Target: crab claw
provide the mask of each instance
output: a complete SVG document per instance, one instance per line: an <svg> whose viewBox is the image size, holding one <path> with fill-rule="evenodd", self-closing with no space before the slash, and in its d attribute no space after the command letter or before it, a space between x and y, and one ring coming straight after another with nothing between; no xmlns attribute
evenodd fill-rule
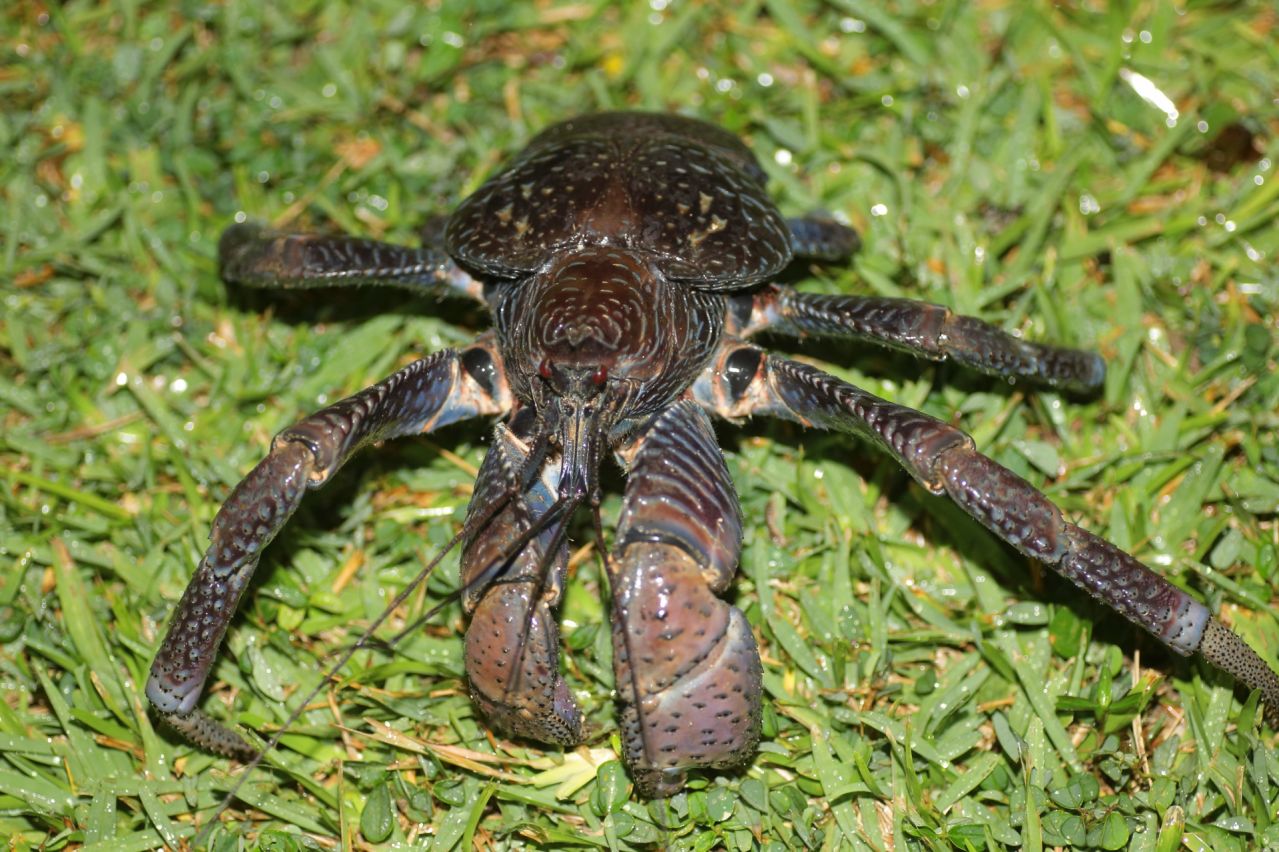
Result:
<svg viewBox="0 0 1279 852"><path fill-rule="evenodd" d="M558 669L559 634L553 611L561 596L568 555L562 521L554 507L559 484L558 464L546 463L525 490L511 498L510 491L530 456L530 448L512 429L499 425L494 443L480 471L468 514L468 522L504 498L509 500L467 543L462 557L461 576L467 587L463 602L471 617L465 640L465 664L472 696L486 718L508 734L566 746L575 745L582 737L582 715Z"/></svg>

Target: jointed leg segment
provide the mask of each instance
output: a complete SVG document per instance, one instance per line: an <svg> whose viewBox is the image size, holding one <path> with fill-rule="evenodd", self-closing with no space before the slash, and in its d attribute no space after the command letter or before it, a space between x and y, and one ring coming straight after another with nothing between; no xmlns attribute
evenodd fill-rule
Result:
<svg viewBox="0 0 1279 852"><path fill-rule="evenodd" d="M951 360L981 372L1013 380L1020 379L1074 391L1090 391L1099 388L1104 379L1105 362L1095 353L1020 340L981 320L955 313L942 306L904 299L800 293L788 287L775 286L756 295L750 320L736 332L744 335L766 330L798 335L809 334L841 337L874 343L937 361Z"/></svg>
<svg viewBox="0 0 1279 852"><path fill-rule="evenodd" d="M452 290L459 294L482 300L482 286L464 271L441 249L431 246L414 248L347 236L329 236L278 232L253 223L231 225L219 241L219 257L223 276L226 280L251 286L288 289L297 288L360 285L386 285L430 291Z"/></svg>
<svg viewBox="0 0 1279 852"><path fill-rule="evenodd" d="M382 382L323 410L279 434L270 453L233 491L214 520L210 544L171 621L169 631L153 663L145 692L158 713L182 734L208 750L243 758L254 751L236 734L208 717L196 707L224 634L262 552L296 510L306 489L321 487L358 448L377 440L427 431L460 418L501 411L510 406L509 392L489 343L480 343L461 353L449 349L410 365Z"/></svg>
<svg viewBox="0 0 1279 852"><path fill-rule="evenodd" d="M787 225L790 232L792 250L797 257L823 261L837 262L850 258L860 247L861 241L857 231L825 215L819 214L810 214L806 216L787 219Z"/></svg>
<svg viewBox="0 0 1279 852"><path fill-rule="evenodd" d="M897 458L912 476L934 494L945 494L978 521L1026 556L1035 557L1184 656L1196 653L1235 676L1243 685L1262 690L1268 721L1279 727L1279 676L1240 638L1213 618L1206 607L1123 551L1066 520L1058 508L1023 479L977 451L968 435L916 410L890 403L810 366L764 354L756 348L738 343L727 345L719 364L757 365L748 384L721 367L695 387L703 404L727 417L762 412L816 426L853 433L875 443Z"/></svg>
<svg viewBox="0 0 1279 852"><path fill-rule="evenodd" d="M151 668L145 694L162 718L186 738L207 750L245 760L255 752L240 736L207 716L196 706L210 672L221 640L260 557L260 553L295 511L315 469L315 458L303 444L287 441L276 445L269 456L238 484L220 510L210 533L211 543L171 619L170 629Z"/></svg>

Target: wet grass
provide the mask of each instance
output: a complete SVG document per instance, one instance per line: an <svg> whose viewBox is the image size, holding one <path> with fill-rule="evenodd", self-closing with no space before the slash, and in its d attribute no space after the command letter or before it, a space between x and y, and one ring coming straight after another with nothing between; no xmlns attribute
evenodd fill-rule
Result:
<svg viewBox="0 0 1279 852"><path fill-rule="evenodd" d="M989 454L1042 487L1076 522L1126 548L1206 602L1273 661L1279 651L1279 460L1274 335L1279 296L1277 18L1267 4L1037 4L748 2L729 6L655 0L649 5L450 3L429 11L398 3L227 4L9 4L0 15L0 146L0 684L0 832L16 848L140 849L187 844L237 777L237 767L181 744L146 715L141 685L168 616L201 553L216 506L286 424L427 352L467 341L484 322L476 312L380 291L282 296L227 288L214 267L216 236L236 214L410 242L424 219L449 208L541 126L583 109L633 107L687 111L742 133L762 159L784 212L829 209L861 229L867 246L851 266L798 271L804 289L904 295L944 303L1036 338L1098 349L1110 365L1104 395L1082 400L1032 392L862 347L778 341L874 391L963 426ZM1245 849L1279 844L1279 759L1253 699L1207 667L1182 660L998 542L864 444L761 421L721 430L748 523L737 600L758 630L767 687L764 743L745 773L701 776L665 805L634 801L619 766L598 564L584 552L566 596L566 670L591 719L591 741L570 753L495 738L475 715L461 677L460 612L454 607L394 655L363 651L245 787L209 841L218 847L604 847ZM271 732L325 667L456 528L489 427L470 424L366 453L306 504L269 553L232 629L204 707L252 731ZM411 606L415 613L450 591L455 562Z"/></svg>

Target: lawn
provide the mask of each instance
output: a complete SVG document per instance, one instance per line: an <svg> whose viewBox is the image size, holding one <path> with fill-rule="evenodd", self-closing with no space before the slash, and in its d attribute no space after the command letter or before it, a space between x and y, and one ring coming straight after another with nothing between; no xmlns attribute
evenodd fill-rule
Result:
<svg viewBox="0 0 1279 852"><path fill-rule="evenodd" d="M0 653L0 832L12 848L135 850L190 845L242 774L238 765L187 746L148 715L141 687L169 615L199 559L218 505L287 424L433 350L466 343L487 321L479 310L387 290L258 292L222 283L215 263L218 234L237 216L410 243L427 218L450 209L541 127L596 108L679 110L739 132L761 159L783 212L830 211L861 231L865 246L852 264L797 268L787 276L805 291L871 293L936 301L1032 338L1099 350L1110 365L1104 393L1082 399L1013 385L860 345L769 338L768 345L798 354L877 394L924 410L969 431L983 450L1043 489L1069 516L1190 590L1273 662L1279 654L1279 386L1274 338L1279 297L1279 17L1271 3L1040 3L799 0L596 2L137 3L5 3L0 23ZM589 524L580 526L563 613L566 676L590 716L589 742L570 752L492 735L470 703L461 671L462 612L455 604L395 649L360 651L197 842L217 848L999 849L1279 849L1279 752L1253 696L1201 662L1184 660L988 534L865 443L758 419L718 429L747 519L743 566L731 596L755 627L765 666L764 742L744 772L694 775L685 793L658 804L635 799L619 762L601 573ZM367 451L311 497L269 551L230 631L202 706L245 730L270 736L336 657L458 528L491 426L473 422ZM387 637L456 588L455 555L378 635ZM617 517L620 478L611 479L604 517Z"/></svg>

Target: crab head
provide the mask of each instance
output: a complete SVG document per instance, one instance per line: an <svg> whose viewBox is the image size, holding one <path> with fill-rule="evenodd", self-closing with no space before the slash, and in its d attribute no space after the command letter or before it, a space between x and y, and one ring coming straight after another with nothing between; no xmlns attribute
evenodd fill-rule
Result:
<svg viewBox="0 0 1279 852"><path fill-rule="evenodd" d="M560 496L594 499L599 461L611 437L625 432L628 423L658 411L682 396L707 362L722 333L722 297L693 290L685 283L668 280L651 254L600 245L557 256L511 294L499 311L499 330L509 353L506 363L520 365L510 371L515 392L536 411L562 455Z"/></svg>

